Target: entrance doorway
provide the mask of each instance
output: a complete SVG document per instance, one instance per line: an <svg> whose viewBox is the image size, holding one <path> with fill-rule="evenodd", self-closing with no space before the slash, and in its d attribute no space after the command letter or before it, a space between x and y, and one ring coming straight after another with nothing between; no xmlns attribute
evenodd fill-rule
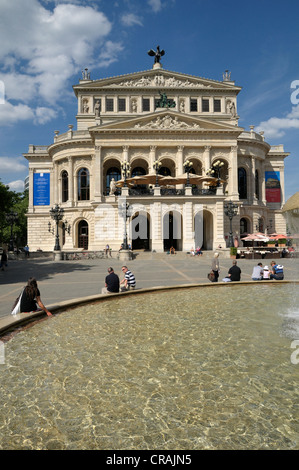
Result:
<svg viewBox="0 0 299 470"><path fill-rule="evenodd" d="M88 224L85 220L81 220L78 225L78 248L82 248L85 250L89 249L88 248Z"/></svg>
<svg viewBox="0 0 299 470"><path fill-rule="evenodd" d="M176 211L172 211L165 214L163 218L163 235L164 251L169 251L172 246L176 251L182 251L182 218L180 213Z"/></svg>
<svg viewBox="0 0 299 470"><path fill-rule="evenodd" d="M149 214L145 213L137 212L132 218L130 225L130 237L132 240L132 250L151 250L150 229L150 221Z"/></svg>

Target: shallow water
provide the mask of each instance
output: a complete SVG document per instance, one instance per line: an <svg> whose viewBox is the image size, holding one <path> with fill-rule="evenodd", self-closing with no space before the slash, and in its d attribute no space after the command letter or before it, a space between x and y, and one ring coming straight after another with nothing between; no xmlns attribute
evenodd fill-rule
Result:
<svg viewBox="0 0 299 470"><path fill-rule="evenodd" d="M181 449L299 449L299 394L298 389L299 365L291 362L292 341L299 338L298 286L294 285L268 285L261 285L190 289L122 297L69 311L46 320L18 334L5 345L5 364L0 365L0 449Z"/></svg>

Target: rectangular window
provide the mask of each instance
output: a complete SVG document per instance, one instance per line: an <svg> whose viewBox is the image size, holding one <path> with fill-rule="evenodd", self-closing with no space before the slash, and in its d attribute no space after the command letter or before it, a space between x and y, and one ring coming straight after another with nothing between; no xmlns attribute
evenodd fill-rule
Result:
<svg viewBox="0 0 299 470"><path fill-rule="evenodd" d="M119 98L118 101L118 111L126 111L126 102L125 98Z"/></svg>
<svg viewBox="0 0 299 470"><path fill-rule="evenodd" d="M106 112L113 112L114 110L114 102L113 98L106 98Z"/></svg>
<svg viewBox="0 0 299 470"><path fill-rule="evenodd" d="M214 99L214 112L221 112L221 100L219 99Z"/></svg>
<svg viewBox="0 0 299 470"><path fill-rule="evenodd" d="M202 112L209 112L209 100L207 99L202 99Z"/></svg>
<svg viewBox="0 0 299 470"><path fill-rule="evenodd" d="M143 98L142 101L142 110L145 111L150 111L150 102L149 98Z"/></svg>
<svg viewBox="0 0 299 470"><path fill-rule="evenodd" d="M195 99L191 98L190 101L190 112L197 112L198 110L198 106L197 99Z"/></svg>

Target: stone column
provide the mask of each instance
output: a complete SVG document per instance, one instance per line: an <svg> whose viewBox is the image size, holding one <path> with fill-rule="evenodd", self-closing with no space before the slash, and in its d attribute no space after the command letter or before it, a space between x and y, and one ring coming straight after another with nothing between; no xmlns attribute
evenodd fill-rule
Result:
<svg viewBox="0 0 299 470"><path fill-rule="evenodd" d="M95 156L93 161L94 167L93 171L94 175L94 199L97 203L102 201L103 188L103 184L102 177L103 179L102 157L102 146L95 146Z"/></svg>
<svg viewBox="0 0 299 470"><path fill-rule="evenodd" d="M183 206L183 230L182 251L190 251L195 242L194 239L193 218L193 206L192 202L185 202Z"/></svg>
<svg viewBox="0 0 299 470"><path fill-rule="evenodd" d="M29 167L29 208L29 212L33 212L33 177L33 169Z"/></svg>
<svg viewBox="0 0 299 470"><path fill-rule="evenodd" d="M255 176L256 168L255 161L255 157L252 156L251 159L251 172L252 170L251 177L251 184L249 189L251 196L250 200L251 199L253 203L253 204L257 204L257 199L255 191Z"/></svg>
<svg viewBox="0 0 299 470"><path fill-rule="evenodd" d="M204 147L203 158L204 164L203 173L206 174L207 170L210 168L211 164L211 155L210 157L211 145L210 147L209 145Z"/></svg>
<svg viewBox="0 0 299 470"><path fill-rule="evenodd" d="M237 149L237 145L231 147L230 155L229 182L229 191L232 200L239 200L238 185L238 164Z"/></svg>
<svg viewBox="0 0 299 470"><path fill-rule="evenodd" d="M183 156L184 146L178 146L177 149L177 174L174 176L179 176L183 174L184 173L183 164Z"/></svg>
<svg viewBox="0 0 299 470"><path fill-rule="evenodd" d="M149 160L149 169L148 173L151 174L155 174L155 169L154 171L153 165L156 159L156 150L157 146L153 145L151 147L150 145Z"/></svg>
<svg viewBox="0 0 299 470"><path fill-rule="evenodd" d="M74 204L74 189L73 164L73 160L71 156L69 157L68 158L68 193L69 191L68 198L69 205L71 208Z"/></svg>
<svg viewBox="0 0 299 470"><path fill-rule="evenodd" d="M164 252L163 235L162 224L163 222L162 205L160 202L156 202L151 204L150 208L151 220L151 227L152 247L152 251L160 252Z"/></svg>

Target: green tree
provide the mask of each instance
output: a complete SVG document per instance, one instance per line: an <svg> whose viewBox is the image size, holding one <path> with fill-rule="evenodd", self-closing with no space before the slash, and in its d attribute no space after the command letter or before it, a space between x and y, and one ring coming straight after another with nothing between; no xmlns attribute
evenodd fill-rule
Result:
<svg viewBox="0 0 299 470"><path fill-rule="evenodd" d="M13 227L13 233L15 242L17 246L24 246L27 241L27 220L26 215L28 208L28 191L21 193L17 193L8 189L9 187L0 182L0 240L1 246L9 243L11 231L11 227L7 223L5 215L10 212L14 212L18 214L18 219Z"/></svg>

